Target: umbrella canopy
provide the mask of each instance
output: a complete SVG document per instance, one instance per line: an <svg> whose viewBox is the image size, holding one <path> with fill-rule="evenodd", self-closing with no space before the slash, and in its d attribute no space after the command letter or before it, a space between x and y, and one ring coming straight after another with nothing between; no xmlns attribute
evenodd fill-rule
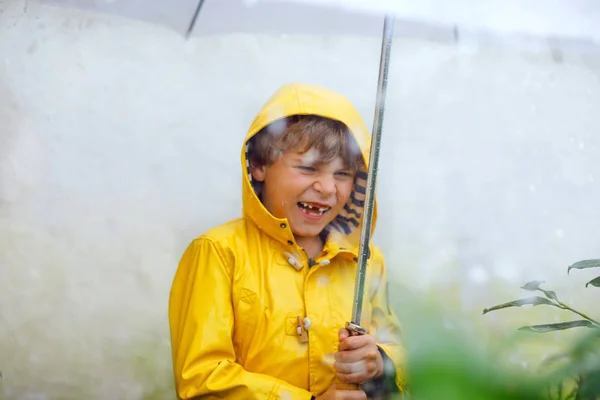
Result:
<svg viewBox="0 0 600 400"><path fill-rule="evenodd" d="M351 321L347 322L347 328L356 334L363 334L367 331L360 325L361 321L363 294L366 276L366 267L369 256L369 246L372 221L374 213L374 194L375 188L384 110L385 97L393 32L394 16L386 15L385 24L383 29L382 46L380 58L380 67L376 97L376 106L369 163L365 202L360 239L360 246L352 315ZM141 11L145 8L134 7L133 1L129 4L121 5L111 9L125 15L133 14L135 16L138 8L137 18L148 19L156 18L158 8L151 8L150 12ZM222 2L213 2L212 5L232 7L219 10L222 18L208 17L208 21L218 22L220 27L231 15L231 10L236 10L235 4ZM200 0L196 5L186 32L187 38L191 35L206 2L205 0ZM288 18L280 18L275 14L269 12L264 15L279 23L278 28L285 32ZM165 17L161 17L163 22L170 23L179 19L176 13L172 12ZM279 10L287 10L286 15L296 15L290 12L289 7L295 6L273 3L277 6L284 6ZM188 3L181 2L179 5L183 8L187 8ZM254 23L260 22L255 18L249 18ZM159 5L155 1L153 5ZM68 4L73 4L68 0ZM88 7L92 5L88 3Z"/></svg>
<svg viewBox="0 0 600 400"><path fill-rule="evenodd" d="M371 0L367 2L360 0L205 0L195 25L192 36L226 33L317 34L343 34L380 36L383 13L393 14L396 18L396 35L454 40L468 37L489 39L510 38L547 41L551 39L559 41L567 47L569 43L598 45L600 41L600 3L594 0L556 0L551 2L540 0L457 0L450 2L439 0ZM118 1L72 0L42 0L42 3L81 8L162 24L184 34L188 28L198 4L198 0L173 0L168 2L157 0L122 0Z"/></svg>
<svg viewBox="0 0 600 400"><path fill-rule="evenodd" d="M366 2L359 0L286 0L295 3L333 6L349 10L376 13L389 13L405 19L426 22L440 26L457 25L466 28L482 29L497 34L526 34L536 36L600 39L600 27L597 22L600 17L600 3L593 0L559 0L550 2L542 0L455 0L449 2L441 0L402 1L388 0L373 0Z"/></svg>

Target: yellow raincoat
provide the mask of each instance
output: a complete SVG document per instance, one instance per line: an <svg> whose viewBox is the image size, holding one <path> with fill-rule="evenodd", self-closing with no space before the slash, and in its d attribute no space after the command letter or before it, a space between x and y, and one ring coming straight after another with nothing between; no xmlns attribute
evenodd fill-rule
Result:
<svg viewBox="0 0 600 400"><path fill-rule="evenodd" d="M313 85L291 84L283 87L267 102L250 127L242 149L241 160L243 171L243 217L207 231L191 243L182 257L172 285L169 308L173 363L177 393L180 399L203 398L309 400L312 395L318 396L336 382L333 357L339 343L338 331L351 319L358 250L359 222L364 202L365 170L359 173L351 199L343 211L329 227L329 235L321 256L311 261L296 243L286 220L273 217L264 207L253 189L246 156L247 141L268 124L280 118L297 114L314 114L341 121L352 131L367 165L370 139L366 125L352 104L341 95ZM396 383L401 389L403 378L403 350L398 344L399 327L396 318L388 306L387 281L383 255L371 244L371 257L368 264L361 325L375 335L379 346L397 367ZM309 319L308 342L303 342L298 334L298 317Z"/></svg>

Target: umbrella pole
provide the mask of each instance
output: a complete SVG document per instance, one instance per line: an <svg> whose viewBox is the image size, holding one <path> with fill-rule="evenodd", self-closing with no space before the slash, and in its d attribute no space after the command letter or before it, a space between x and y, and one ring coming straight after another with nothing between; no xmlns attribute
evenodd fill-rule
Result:
<svg viewBox="0 0 600 400"><path fill-rule="evenodd" d="M367 330L361 326L362 306L366 273L367 261L370 256L369 246L373 217L376 181L380 149L380 145L387 87L389 64L392 44L394 20L393 16L386 14L384 23L378 82L375 111L368 169L368 175L360 238L359 255L357 267L352 316L352 320L346 324L346 328L353 334L366 334Z"/></svg>
<svg viewBox="0 0 600 400"><path fill-rule="evenodd" d="M200 12L202 7L205 0L199 0L199 1L194 14L188 28L186 32L186 39L189 39L190 36L196 23L196 21Z"/></svg>

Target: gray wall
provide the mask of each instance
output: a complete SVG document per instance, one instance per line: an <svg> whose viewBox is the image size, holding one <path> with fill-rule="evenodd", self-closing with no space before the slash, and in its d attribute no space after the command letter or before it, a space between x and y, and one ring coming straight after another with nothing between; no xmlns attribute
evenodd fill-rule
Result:
<svg viewBox="0 0 600 400"><path fill-rule="evenodd" d="M240 215L240 142L255 113L276 88L293 80L321 84L348 95L371 125L381 42L376 37L289 35L208 35L185 42L173 31L153 25L17 1L0 4L0 268L0 394L9 399L101 398L142 399L153 393L162 398L171 385L167 311L168 291L179 258L189 241L209 227ZM529 279L542 279L574 304L591 311L598 295L580 288L594 273L577 272L566 280L566 266L579 259L599 257L600 217L600 55L594 52L558 54L399 38L394 42L379 184L380 218L375 240L384 250L396 287L409 286L435 304L439 303L490 337L515 330L525 310L481 317L482 308L521 295L517 287ZM549 312L543 316L563 320L565 315ZM411 306L402 303L398 313Z"/></svg>

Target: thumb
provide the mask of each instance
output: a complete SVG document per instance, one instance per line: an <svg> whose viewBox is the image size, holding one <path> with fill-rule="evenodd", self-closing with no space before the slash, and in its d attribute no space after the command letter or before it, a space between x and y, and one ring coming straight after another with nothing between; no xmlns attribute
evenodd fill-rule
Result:
<svg viewBox="0 0 600 400"><path fill-rule="evenodd" d="M346 338L350 336L350 332L345 328L341 328L338 333L339 337L339 341L341 342L345 340Z"/></svg>

